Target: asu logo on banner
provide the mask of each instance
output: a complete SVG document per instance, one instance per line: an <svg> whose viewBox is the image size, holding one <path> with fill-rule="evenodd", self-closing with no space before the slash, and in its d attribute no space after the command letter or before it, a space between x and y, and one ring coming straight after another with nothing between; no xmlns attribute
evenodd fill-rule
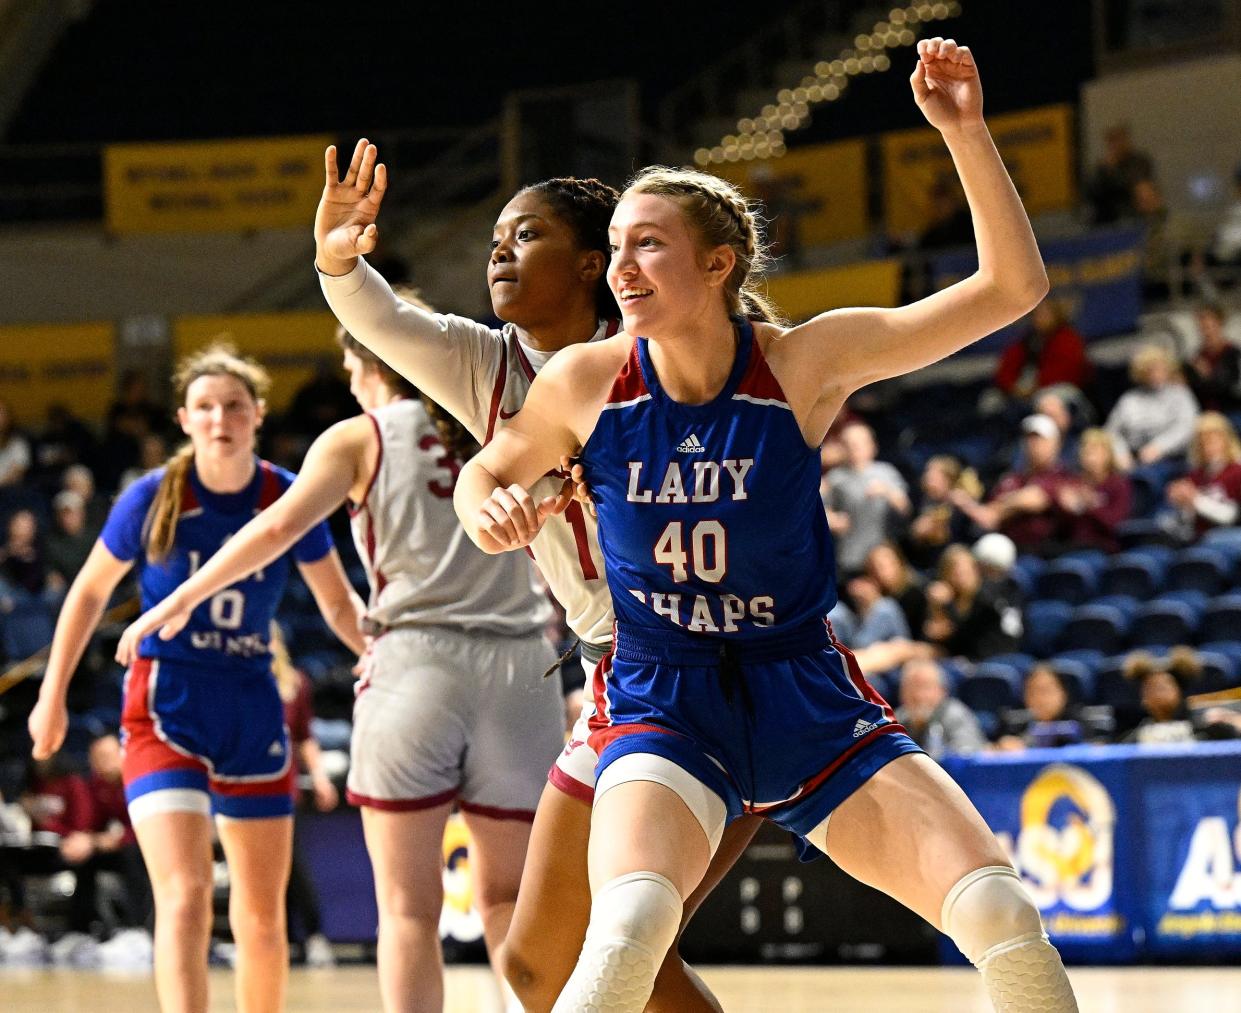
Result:
<svg viewBox="0 0 1241 1013"><path fill-rule="evenodd" d="M104 182L107 228L114 233L227 232L309 226L323 185L323 152L332 139L327 135L204 142L108 145L104 154Z"/></svg>
<svg viewBox="0 0 1241 1013"><path fill-rule="evenodd" d="M1008 840L1016 866L1042 913L1051 936L1111 936L1125 929L1125 919L1114 910L1113 898L1116 807L1106 787L1086 769L1066 764L1052 764L1039 773L1022 794L1020 809L1020 830L1015 841Z"/></svg>
<svg viewBox="0 0 1241 1013"><path fill-rule="evenodd" d="M472 881L470 871L470 834L460 813L454 813L447 821L443 843L444 867L444 897L439 926L440 939L451 939L461 943L475 942L483 938L483 926L481 916L474 903Z"/></svg>

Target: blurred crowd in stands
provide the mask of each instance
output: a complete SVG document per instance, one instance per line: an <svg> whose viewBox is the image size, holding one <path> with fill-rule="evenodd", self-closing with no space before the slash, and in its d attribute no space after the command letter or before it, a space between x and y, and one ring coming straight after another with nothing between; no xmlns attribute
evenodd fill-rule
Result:
<svg viewBox="0 0 1241 1013"><path fill-rule="evenodd" d="M1228 300L1241 292L1241 169L1234 201L1203 249L1168 251L1161 229L1164 212L1152 161L1117 127L1084 190L1095 224L1140 220L1149 227L1148 259L1182 257L1199 293L1192 334L1181 341L1135 339L1122 367L1093 359L1066 302L1052 296L1036 309L986 381L939 380L898 391L863 392L846 407L821 449L823 505L837 544L840 603L831 616L835 632L896 709L898 718L932 756L1089 743L1184 742L1241 736L1241 705L1227 693L1241 688L1241 350L1229 337ZM0 401L0 668L10 668L49 643L59 601L93 545L115 493L146 470L160 465L180 441L171 416L137 371L126 376L100 430L59 404L20 428ZM35 873L75 873L62 915L67 928L103 935L149 922L149 897L119 787L117 728L122 674L110 658L120 622L104 623L71 686L71 731L60 757L30 764L24 721L35 696L34 678L0 696L0 846L22 828L51 836ZM307 791L320 809L338 804L331 782L346 770L354 664L323 625L303 584L294 576L279 617L301 681L289 722L303 742L321 742L306 758ZM312 438L357 409L331 358L264 427L261 454L295 471ZM22 953L16 932L30 927L21 867L9 860L0 879L0 926L12 929L0 960ZM956 193L937 194L935 219L917 245L922 250L970 242L970 224ZM332 529L353 582L366 585L342 516ZM301 932L313 959L320 921L312 896L302 898ZM104 870L125 880L124 903L101 904L95 883ZM581 697L575 661L563 665L569 722ZM1146 288L1147 305L1169 293L1152 267ZM573 643L561 617L548 633L564 649Z"/></svg>

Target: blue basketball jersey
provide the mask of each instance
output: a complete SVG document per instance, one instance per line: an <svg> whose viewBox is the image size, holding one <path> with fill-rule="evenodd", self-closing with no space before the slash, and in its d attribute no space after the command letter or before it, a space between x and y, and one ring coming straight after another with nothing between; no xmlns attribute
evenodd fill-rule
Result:
<svg viewBox="0 0 1241 1013"><path fill-rule="evenodd" d="M813 622L821 622L836 601L834 549L819 494L819 454L805 442L790 406L764 359L748 321L738 321L739 341L732 371L721 392L707 405L682 405L666 395L653 368L646 339L637 338L581 455L600 521L600 540L617 617L620 624L671 629L741 640L759 640Z"/></svg>
<svg viewBox="0 0 1241 1013"><path fill-rule="evenodd" d="M187 478L172 549L162 563L148 565L142 530L165 469L157 469L131 484L117 500L100 535L106 547L119 560L136 562L140 568L141 603L144 612L166 598L246 523L281 496L295 478L290 472L259 460L252 482L240 493L216 494L205 488L192 467ZM290 555L299 563L316 562L334 547L326 523L319 523L302 537L292 550L255 573L212 596L195 609L188 624L173 640L165 642L153 635L144 639L139 649L142 657L211 664L262 672L271 670L267 643L269 628L289 573Z"/></svg>

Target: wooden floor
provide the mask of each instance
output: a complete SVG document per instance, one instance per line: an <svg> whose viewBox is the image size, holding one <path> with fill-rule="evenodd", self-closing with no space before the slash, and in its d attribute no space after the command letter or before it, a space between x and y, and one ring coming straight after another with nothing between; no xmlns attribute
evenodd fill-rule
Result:
<svg viewBox="0 0 1241 1013"><path fill-rule="evenodd" d="M700 970L729 1013L763 1013L831 1010L835 1013L990 1013L975 972L967 970L708 967ZM1082 1013L1219 1013L1241 1009L1241 969L1088 969L1071 971ZM0 968L0 1009L7 1013L141 1013L155 1009L154 991L148 976L65 970L32 970ZM288 1009L316 1013L352 1013L379 1009L374 968L350 967L327 970L295 970L291 977ZM484 968L455 968L449 970L446 1013L498 1013L495 985ZM233 1010L230 975L225 971L212 973L212 1013Z"/></svg>

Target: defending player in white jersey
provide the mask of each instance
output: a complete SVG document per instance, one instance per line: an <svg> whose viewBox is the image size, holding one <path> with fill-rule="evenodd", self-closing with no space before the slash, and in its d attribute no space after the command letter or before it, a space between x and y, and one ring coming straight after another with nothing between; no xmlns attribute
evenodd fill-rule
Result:
<svg viewBox="0 0 1241 1013"><path fill-rule="evenodd" d="M371 638L355 700L348 798L362 809L363 827L374 870L380 920L378 962L385 1010L440 1010L444 1004L439 926L443 890L441 850L445 824L455 802L462 809L473 843L474 892L490 954L498 953L511 918L533 817L549 764L563 745L563 712L558 681L541 678L556 656L541 632L552 612L525 558L490 559L469 543L452 510L453 486L471 441L450 419L437 425L411 385L342 331L340 338L353 393L367 413L327 429L311 446L298 478L283 497L236 533L191 579L127 630L118 649L123 656L134 650L143 636L162 625L164 640L174 635L195 604L279 554L346 500L350 503L354 538L372 586L365 618Z"/></svg>
<svg viewBox="0 0 1241 1013"><path fill-rule="evenodd" d="M494 228L487 273L494 313L507 323L499 331L458 316L431 314L397 300L383 279L359 256L375 248L376 220L388 176L373 145L358 143L344 180L340 181L334 147L327 152L327 182L316 220L316 261L327 301L348 331L462 422L485 445L520 410L536 374L561 348L608 337L619 312L603 278L607 257L607 226L617 199L616 191L594 180L554 179L520 190L501 211ZM552 770L536 816L516 911L500 962L527 1011L548 1010L573 968L589 916L586 851L597 757L586 741L587 708ZM529 548L583 645L583 659L589 670L609 647L613 616L594 519L573 502L560 516L552 516ZM661 971L649 1009L687 1012L719 1009L701 982L682 963L673 948ZM747 818L730 828L699 891L686 904L686 921L748 843L757 823ZM560 475L535 484L538 496L556 495L562 482Z"/></svg>

